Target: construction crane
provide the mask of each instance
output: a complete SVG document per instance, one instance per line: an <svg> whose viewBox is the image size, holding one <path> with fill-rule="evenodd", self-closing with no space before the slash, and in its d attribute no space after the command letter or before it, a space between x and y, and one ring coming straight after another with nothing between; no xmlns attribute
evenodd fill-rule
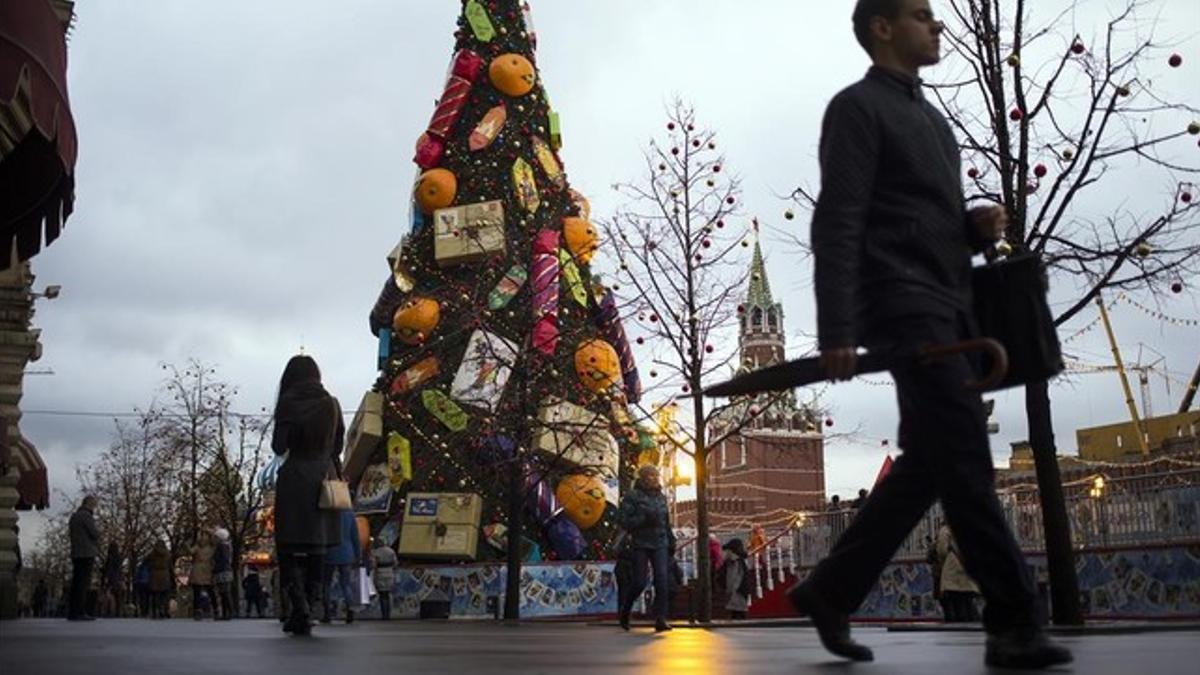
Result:
<svg viewBox="0 0 1200 675"><path fill-rule="evenodd" d="M1182 413L1186 412L1191 406L1196 394L1198 386L1200 386L1200 366L1199 364L1186 390L1178 412Z"/></svg>

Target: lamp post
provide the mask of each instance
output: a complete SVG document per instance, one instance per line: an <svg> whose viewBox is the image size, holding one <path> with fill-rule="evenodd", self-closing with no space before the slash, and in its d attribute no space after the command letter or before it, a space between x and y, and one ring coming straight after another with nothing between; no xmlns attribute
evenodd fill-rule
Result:
<svg viewBox="0 0 1200 675"><path fill-rule="evenodd" d="M1089 489L1089 496L1093 499L1098 511L1097 520L1103 546L1108 546L1108 525L1106 515L1105 504L1103 499L1106 486L1105 480L1102 475L1097 475L1093 480L1092 485Z"/></svg>

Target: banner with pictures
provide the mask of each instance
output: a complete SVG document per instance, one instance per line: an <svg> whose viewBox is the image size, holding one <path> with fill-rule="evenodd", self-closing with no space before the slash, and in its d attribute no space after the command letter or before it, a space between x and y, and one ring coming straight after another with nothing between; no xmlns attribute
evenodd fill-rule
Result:
<svg viewBox="0 0 1200 675"><path fill-rule="evenodd" d="M394 491L390 482L386 464L380 463L368 466L363 473L358 485L354 507L355 512L362 514L387 512Z"/></svg>
<svg viewBox="0 0 1200 675"><path fill-rule="evenodd" d="M617 592L614 575L614 562L551 563L526 565L522 567L521 588L521 617L552 617L608 614L617 612ZM488 597L496 597L502 613L507 570L501 565L470 565L450 567L398 568L393 592L393 612L401 617L414 618L418 616L421 600L450 599L452 616L489 616Z"/></svg>

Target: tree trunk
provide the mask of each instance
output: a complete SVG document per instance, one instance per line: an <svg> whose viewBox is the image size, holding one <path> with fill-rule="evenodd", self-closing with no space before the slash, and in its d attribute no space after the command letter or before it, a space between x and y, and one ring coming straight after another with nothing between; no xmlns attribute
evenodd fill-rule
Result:
<svg viewBox="0 0 1200 675"><path fill-rule="evenodd" d="M523 471L518 450L515 448L509 478L509 505L506 560L506 578L504 612L505 622L515 623L519 621L521 562L521 542L523 526Z"/></svg>
<svg viewBox="0 0 1200 675"><path fill-rule="evenodd" d="M1029 437L1035 464L1043 521L1046 556L1051 594L1053 624L1059 625L1082 625L1083 621L1069 523L1056 453L1047 381L1041 381L1026 386L1026 407Z"/></svg>
<svg viewBox="0 0 1200 675"><path fill-rule="evenodd" d="M693 399L693 407L695 438L694 453L696 488L697 553L696 557L697 605L697 617L702 624L712 621L712 593L711 566L708 543L709 535L709 525L707 495L707 458L708 454L703 399L700 394L699 377L695 377L692 383L692 391L697 392Z"/></svg>

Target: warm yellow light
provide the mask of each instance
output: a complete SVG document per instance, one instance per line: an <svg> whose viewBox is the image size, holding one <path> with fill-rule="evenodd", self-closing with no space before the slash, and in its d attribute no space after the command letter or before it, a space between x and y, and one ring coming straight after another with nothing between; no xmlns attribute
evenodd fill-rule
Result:
<svg viewBox="0 0 1200 675"><path fill-rule="evenodd" d="M1096 490L1101 491L1105 488L1105 482L1103 476L1096 476L1093 482L1093 485Z"/></svg>

